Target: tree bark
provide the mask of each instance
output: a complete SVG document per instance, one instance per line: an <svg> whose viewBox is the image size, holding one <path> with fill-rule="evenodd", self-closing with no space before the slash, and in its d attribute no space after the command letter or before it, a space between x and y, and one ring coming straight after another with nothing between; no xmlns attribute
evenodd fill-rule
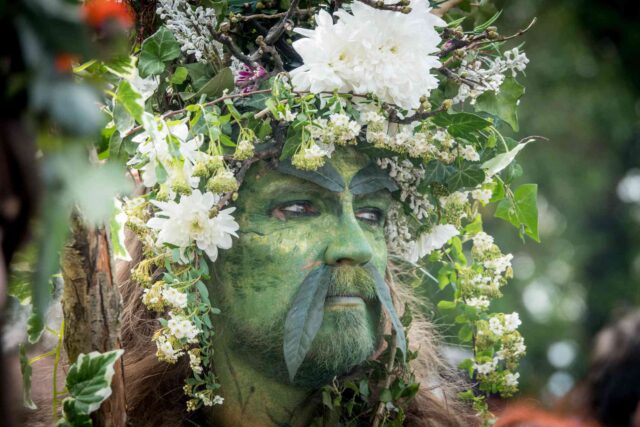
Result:
<svg viewBox="0 0 640 427"><path fill-rule="evenodd" d="M62 251L61 265L64 280L63 307L65 324L64 343L70 364L74 362L80 353L95 351L103 352L121 348L119 333L120 328L121 298L114 280L114 273L110 243L106 229L89 227L84 224L79 214L74 212L71 218L71 238ZM115 364L115 374L112 381L112 396L104 402L94 416L94 425L108 427L124 427L126 423L126 405L123 370L123 358Z"/></svg>

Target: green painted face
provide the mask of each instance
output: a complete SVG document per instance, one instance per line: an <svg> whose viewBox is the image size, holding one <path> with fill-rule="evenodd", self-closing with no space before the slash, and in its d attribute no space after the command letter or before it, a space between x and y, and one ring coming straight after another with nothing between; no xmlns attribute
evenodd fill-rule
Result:
<svg viewBox="0 0 640 427"><path fill-rule="evenodd" d="M324 264L334 267L324 311L323 323L296 377L296 384L317 386L365 361L377 348L381 335L381 311L370 276L362 266L370 261L383 275L387 264L387 252L383 229L386 213L392 200L388 190L353 194L349 187L352 178L370 163L366 156L347 149L337 152L330 165L342 178L346 188L338 193L313 182L274 170L265 162L254 165L249 171L240 190L235 217L240 225L239 238L230 250L222 252L214 267L212 298L223 314L218 319L219 331L229 350L271 377L287 382L288 378L283 355L283 335L285 318L301 284L310 271Z"/></svg>

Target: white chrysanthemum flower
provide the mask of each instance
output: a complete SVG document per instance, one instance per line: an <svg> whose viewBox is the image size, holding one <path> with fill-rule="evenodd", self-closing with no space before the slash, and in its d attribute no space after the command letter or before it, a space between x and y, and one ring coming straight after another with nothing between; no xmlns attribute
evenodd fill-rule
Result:
<svg viewBox="0 0 640 427"><path fill-rule="evenodd" d="M415 262L433 251L441 248L453 237L459 235L459 232L456 227L450 224L444 225L437 225L433 227L429 233L424 233L415 241L409 257L410 262Z"/></svg>
<svg viewBox="0 0 640 427"><path fill-rule="evenodd" d="M158 231L156 244L161 245L167 243L178 247L183 251L195 241L198 248L204 251L213 262L217 259L218 249L229 249L232 245L231 235L237 237L236 231L240 228L231 215L235 208L224 209L211 219L211 212L220 197L209 192L203 194L198 190L194 190L191 195L183 195L178 203L174 201L165 202L151 201L154 205L162 210L146 223L149 227Z"/></svg>
<svg viewBox="0 0 640 427"><path fill-rule="evenodd" d="M197 342L197 337L200 331L194 324L191 320L183 316L177 315L170 313L171 318L167 321L167 326L172 336L178 339L185 339L191 343Z"/></svg>
<svg viewBox="0 0 640 427"><path fill-rule="evenodd" d="M513 313L504 315L504 322L505 330L508 332L512 332L516 330L521 324L521 321L519 317L519 313L515 312Z"/></svg>
<svg viewBox="0 0 640 427"><path fill-rule="evenodd" d="M362 94L372 93L385 102L393 103L405 109L419 108L421 96L428 96L429 92L438 86L438 79L430 72L441 65L436 55L441 39L434 27L447 26L445 22L431 13L425 1L413 0L410 5L412 11L407 14L376 9L359 2L351 3L351 14L342 9L335 13L339 20L334 24L332 16L321 10L316 17L317 26L314 30L296 29L296 31L306 37L294 42L294 49L302 56L304 64L291 72L293 86L299 90L309 90L315 93L326 91L351 91Z"/></svg>
<svg viewBox="0 0 640 427"><path fill-rule="evenodd" d="M187 305L187 294L179 291L173 288L167 287L162 292L162 296L165 301L170 305L175 308L184 309Z"/></svg>

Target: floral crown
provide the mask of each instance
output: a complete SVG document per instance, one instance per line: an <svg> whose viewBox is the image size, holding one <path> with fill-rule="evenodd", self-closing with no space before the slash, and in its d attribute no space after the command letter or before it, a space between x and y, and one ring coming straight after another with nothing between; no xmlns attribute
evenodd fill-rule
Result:
<svg viewBox="0 0 640 427"><path fill-rule="evenodd" d="M351 3L310 2L304 9L294 0L283 9L274 2L220 2L214 7L196 6L186 0L158 0L156 12L163 26L143 41L135 62L110 71L118 76L109 110L113 119L104 132L109 141L110 157L121 156L148 191L142 196L124 201L120 223L134 231L144 244L146 258L133 271L133 277L144 289L143 304L160 315L160 326L154 337L159 359L174 364L181 356L188 356L192 372L185 385L189 410L222 403L214 373L210 370L214 329L209 315L220 311L211 306L204 280L209 277L207 260L215 261L219 251L231 248L239 228L233 216L238 190L249 167L260 159L277 159L281 167L297 173L313 173L327 168L327 159L341 154L335 147L349 146L366 153L373 162L370 168L386 170L391 180L382 186L392 191L396 202L388 216L385 230L390 253L415 266L428 260L431 280L453 289L453 300L439 302L439 309L455 311L462 344L470 345L473 355L460 365L479 386L463 395L488 419L486 395L497 392L507 396L517 391L517 362L525 352L517 314L490 313L489 306L511 276L511 254L503 254L483 228L480 208L496 202L496 216L514 224L522 235L537 239L536 185L526 184L512 190L511 182L521 171L513 159L532 139L518 141L502 135L500 129L518 129L516 107L525 90L516 79L529 62L525 54L506 43L515 36L501 36L493 25L500 14L469 28L471 17L460 8L442 20L436 0L389 1L357 0ZM361 175L362 185L374 185L376 173ZM163 267L161 280L152 281L152 270ZM126 256L122 245L116 245L116 253ZM394 323L399 337L403 327Z"/></svg>

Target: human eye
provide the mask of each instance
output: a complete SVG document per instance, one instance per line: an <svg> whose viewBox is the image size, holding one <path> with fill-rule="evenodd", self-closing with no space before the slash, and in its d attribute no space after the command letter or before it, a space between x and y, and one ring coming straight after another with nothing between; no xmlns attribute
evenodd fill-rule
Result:
<svg viewBox="0 0 640 427"><path fill-rule="evenodd" d="M278 219L283 220L291 218L300 217L317 216L319 213L310 201L294 201L290 202L286 202L278 205L272 210L272 216Z"/></svg>
<svg viewBox="0 0 640 427"><path fill-rule="evenodd" d="M371 208L364 208L358 209L355 213L356 218L362 221L372 225L382 225L384 219L384 215L383 211L377 208Z"/></svg>

